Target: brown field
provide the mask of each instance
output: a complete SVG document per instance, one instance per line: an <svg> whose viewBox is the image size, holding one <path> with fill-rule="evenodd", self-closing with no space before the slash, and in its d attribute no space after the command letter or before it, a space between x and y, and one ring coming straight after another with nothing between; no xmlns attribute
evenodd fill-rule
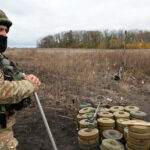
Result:
<svg viewBox="0 0 150 150"><path fill-rule="evenodd" d="M150 120L150 69L150 50L129 50L125 52L122 50L92 50L70 49L9 49L6 53L9 59L17 61L19 65L24 71L27 74L34 74L41 79L42 84L38 94L47 117L52 132L59 150L78 150L77 135L74 122L72 119L73 113L71 109L71 98L77 98L77 107L80 103L91 102L96 102L96 96L101 95L107 98L111 98L115 102L120 102L121 96L131 104L139 106L144 111L148 114L147 120ZM17 123L14 129L15 131L15 135L20 143L18 149L21 150L48 150L52 149L39 111L34 98L31 106L23 111L17 113ZM113 76L118 70L123 61L125 65L123 77L120 81L113 80ZM144 81L144 85L142 85L142 80Z"/></svg>

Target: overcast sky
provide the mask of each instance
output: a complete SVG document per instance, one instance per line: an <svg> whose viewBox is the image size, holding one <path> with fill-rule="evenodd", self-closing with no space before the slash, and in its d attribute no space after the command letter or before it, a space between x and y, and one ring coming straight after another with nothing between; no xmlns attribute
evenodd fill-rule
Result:
<svg viewBox="0 0 150 150"><path fill-rule="evenodd" d="M9 18L13 23L13 24L8 35L9 39L9 47L36 47L37 40L47 35L70 30L100 30L107 29L114 30L123 29L128 30L133 29L150 30L150 0L1 0L0 8L6 13Z"/></svg>

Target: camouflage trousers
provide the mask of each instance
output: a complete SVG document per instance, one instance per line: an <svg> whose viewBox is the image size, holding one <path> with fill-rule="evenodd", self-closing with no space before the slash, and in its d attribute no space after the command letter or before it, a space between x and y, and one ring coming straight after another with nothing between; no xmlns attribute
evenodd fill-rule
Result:
<svg viewBox="0 0 150 150"><path fill-rule="evenodd" d="M0 129L0 150L16 150L16 148L18 144L18 142L16 138L14 138L14 134L12 128L12 127L15 123L15 117L13 116L9 117L7 119L7 127L4 129Z"/></svg>

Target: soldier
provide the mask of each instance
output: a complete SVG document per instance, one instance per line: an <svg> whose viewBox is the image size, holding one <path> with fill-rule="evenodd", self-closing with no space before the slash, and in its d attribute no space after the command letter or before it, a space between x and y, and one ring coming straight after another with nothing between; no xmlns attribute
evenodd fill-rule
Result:
<svg viewBox="0 0 150 150"><path fill-rule="evenodd" d="M37 91L41 83L37 77L31 74L32 75L26 75L20 71L17 64L14 62L9 60L3 53L6 50L7 46L7 34L12 23L8 18L5 13L1 10L0 11L0 150L16 150L16 148L18 144L18 142L13 136L12 126L15 124L15 112L16 110L20 110L25 107L30 103L30 98L29 96L35 91Z"/></svg>

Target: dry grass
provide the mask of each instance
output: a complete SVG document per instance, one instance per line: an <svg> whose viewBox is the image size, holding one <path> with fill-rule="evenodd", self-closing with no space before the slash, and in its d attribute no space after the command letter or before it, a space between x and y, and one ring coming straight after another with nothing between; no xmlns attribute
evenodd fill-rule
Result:
<svg viewBox="0 0 150 150"><path fill-rule="evenodd" d="M150 52L134 51L126 51L124 54L124 51L112 51L112 52L95 51L92 53L67 53L63 52L51 53L42 53L42 51L37 53L35 53L37 52L32 50L27 52L25 51L21 52L20 55L17 55L17 52L8 52L9 57L18 61L23 62L29 62L31 66L32 65L35 65L35 67L39 67L39 71L58 73L56 74L61 74L62 76L75 75L75 78L79 78L82 80L93 80L93 77L99 72L106 72L110 67L110 72L114 72L118 71L119 68L123 61L125 64L125 72L131 73L133 75L137 78L140 79L144 77L142 76L148 75L149 77L150 73ZM92 74L93 70L95 73L95 75ZM35 62L35 64L32 63Z"/></svg>
<svg viewBox="0 0 150 150"><path fill-rule="evenodd" d="M100 88L112 90L111 83L112 83L111 78L118 70L121 64L124 62L125 66L124 76L120 83L120 85L123 89L127 91L129 87L134 86L138 88L141 86L141 80L145 80L149 83L150 67L150 52L142 51L144 52L138 51L128 51L125 53L122 51L93 51L93 53L89 52L79 53L74 53L66 52L67 50L63 51L50 53L46 53L41 51L35 51L24 51L20 52L12 51L7 52L7 56L12 59L17 61L20 65L25 71L27 73L32 73L38 76L44 84L41 88L44 89L43 95L41 91L42 99L44 95L48 99L55 99L56 103L60 100L66 103L73 97L80 97L80 99L89 99L94 97L100 93L99 90Z"/></svg>

